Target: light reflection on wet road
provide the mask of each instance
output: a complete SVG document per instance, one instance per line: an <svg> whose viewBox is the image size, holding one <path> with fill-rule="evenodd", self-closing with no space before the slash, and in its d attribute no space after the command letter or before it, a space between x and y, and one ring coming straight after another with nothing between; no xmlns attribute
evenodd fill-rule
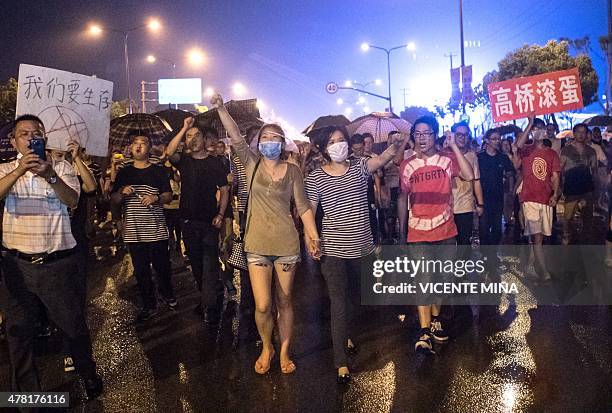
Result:
<svg viewBox="0 0 612 413"><path fill-rule="evenodd" d="M260 377L252 371L259 349L252 323L252 314L240 303L244 290L232 299L225 297L221 325L216 329L204 326L193 310L198 299L191 277L184 269L174 277L179 305L175 312L162 305L158 317L141 325L135 325L137 294L128 258L98 264L90 281L91 298L88 313L99 370L105 381L106 392L98 401L79 406L77 410L97 412L286 412L300 411L317 412L338 411L359 412L612 412L612 320L609 307L537 307L522 290L522 304L517 306L503 299L499 306L481 306L479 319L474 319L469 307L456 307L448 324L452 338L451 343L436 347L438 355L429 359L417 358L412 349L416 324L413 307L363 307L359 310L356 340L361 348L351 363L354 379L348 390L336 385L332 361L328 306L325 287L312 262L305 264L296 278L295 295L296 320L294 354L298 370L291 376L282 375L276 358L270 374ZM72 376L61 371L61 356L53 337L47 347L48 354L39 358L45 389L68 388L78 396L78 386L69 384ZM0 389L8 389L7 354L4 342L0 346ZM519 276L517 267L506 261L507 270ZM181 259L174 257L175 268Z"/></svg>

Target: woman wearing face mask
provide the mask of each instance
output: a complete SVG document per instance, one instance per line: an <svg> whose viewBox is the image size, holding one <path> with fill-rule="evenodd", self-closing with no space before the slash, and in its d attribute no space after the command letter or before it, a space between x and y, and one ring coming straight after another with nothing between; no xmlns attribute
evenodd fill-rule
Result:
<svg viewBox="0 0 612 413"><path fill-rule="evenodd" d="M398 133L392 138L388 149L381 155L374 158L364 157L347 162L349 137L344 127L331 126L322 131L316 143L319 151L329 163L312 171L306 181L306 191L314 212L320 202L323 210L321 271L326 282L331 303L331 324L334 360L337 370L337 379L339 383L348 383L350 379L346 352L352 353L356 350L348 331L350 301L347 292L352 287L358 286L362 260L374 251L369 215L367 190L368 180L372 173L392 160L397 153L402 140Z"/></svg>
<svg viewBox="0 0 612 413"><path fill-rule="evenodd" d="M234 148L245 168L248 185L252 184L249 196L245 236L245 250L247 254L248 268L255 301L255 320L263 344L261 353L255 364L255 371L260 374L268 373L275 352L272 342L274 319L271 309L273 296L275 295L280 338L280 363L281 371L286 374L294 372L296 367L290 357L289 347L293 325L293 311L291 297L293 280L297 264L300 259L300 248L299 237L291 215L290 202L293 197L300 216L304 225L305 243L311 255L317 260L320 253L318 236L313 213L304 192L304 185L301 172L298 166L280 160L285 140L283 130L278 125L267 124L262 127L256 137L261 158L250 150L238 127L223 105L223 99L218 93L211 98L211 103L218 108L219 115ZM274 276L275 294L272 292L272 280Z"/></svg>

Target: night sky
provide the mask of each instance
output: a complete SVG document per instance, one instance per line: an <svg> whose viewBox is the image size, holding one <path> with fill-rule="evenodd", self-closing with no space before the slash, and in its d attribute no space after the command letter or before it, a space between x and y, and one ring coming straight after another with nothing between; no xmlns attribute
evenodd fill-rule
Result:
<svg viewBox="0 0 612 413"><path fill-rule="evenodd" d="M383 51L371 50L365 54L359 49L362 41L389 48L413 41L417 45L416 57L401 49L392 53L393 102L397 113L403 106L403 88L408 88L407 104L431 104L437 100L447 100L450 94L449 61L443 54L459 53L458 0L424 1L375 0L349 1L312 0L308 1L92 1L4 1L0 27L0 82L17 75L20 62L94 75L115 82L114 96L120 98L126 97L122 36L108 32L96 40L85 33L88 23L94 21L104 26L122 29L142 24L151 16L159 17L164 29L156 35L143 30L130 34L130 59L133 95L137 97L137 86L141 80L154 81L161 77L171 77L171 65L158 61L154 66L145 62L148 53L176 61L178 77L203 77L203 87L212 86L231 99L231 85L238 80L247 87L249 97L257 97L300 130L319 115L342 112L344 107L335 103L339 96L355 109L352 118L360 113L355 92L325 93L326 82L353 79L364 83L380 77L383 86L371 85L368 90L386 95L386 59ZM475 85L508 52L526 43L544 44L548 39L592 37L591 56L600 77L600 94L605 93L605 61L596 39L607 32L606 4L604 0L571 1L513 0L509 2L464 0L465 40L480 40L481 48L466 48L466 64L474 64ZM186 65L185 53L193 45L206 51L208 60L199 70ZM368 97L370 110L382 110L386 102ZM458 55L454 61L456 67L460 61Z"/></svg>

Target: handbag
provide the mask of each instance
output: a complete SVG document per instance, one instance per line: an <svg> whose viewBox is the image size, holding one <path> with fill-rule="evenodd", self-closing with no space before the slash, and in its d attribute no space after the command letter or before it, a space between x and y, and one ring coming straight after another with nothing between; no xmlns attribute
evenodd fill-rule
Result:
<svg viewBox="0 0 612 413"><path fill-rule="evenodd" d="M246 258L246 254L244 250L244 240L246 221L248 214L248 209L252 186L258 166L260 161L258 161L254 169L249 187L249 195L245 207L243 218L240 223L240 229L239 234L234 237L230 256L227 261L228 264L233 267L240 270L247 271L248 269L248 263Z"/></svg>

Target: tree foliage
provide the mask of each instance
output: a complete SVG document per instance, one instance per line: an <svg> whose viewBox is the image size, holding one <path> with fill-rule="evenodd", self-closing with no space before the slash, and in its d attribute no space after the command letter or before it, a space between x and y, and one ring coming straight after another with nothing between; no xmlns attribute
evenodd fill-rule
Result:
<svg viewBox="0 0 612 413"><path fill-rule="evenodd" d="M17 92L18 81L14 78L9 78L6 84L0 86L0 126L10 122L15 119Z"/></svg>
<svg viewBox="0 0 612 413"><path fill-rule="evenodd" d="M543 46L535 45L526 45L510 53L498 63L498 70L487 73L483 79L484 91L488 93L487 88L489 83L502 81L519 77L530 76L577 67L580 74L583 99L585 106L596 101L599 80L594 68L590 57L586 54L582 53L574 57L569 54L569 42L565 40L559 42L552 40Z"/></svg>
<svg viewBox="0 0 612 413"><path fill-rule="evenodd" d="M404 109L400 114L401 118L407 121L412 125L416 119L422 116L435 116L430 110L425 107L417 106L409 106Z"/></svg>

